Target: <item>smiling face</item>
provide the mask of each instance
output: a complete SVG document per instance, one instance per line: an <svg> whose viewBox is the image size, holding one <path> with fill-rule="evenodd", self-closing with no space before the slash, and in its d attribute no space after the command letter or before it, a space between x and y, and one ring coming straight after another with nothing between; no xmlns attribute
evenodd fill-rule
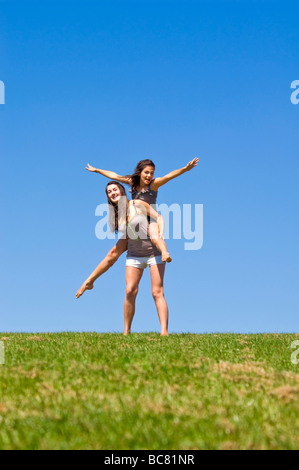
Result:
<svg viewBox="0 0 299 470"><path fill-rule="evenodd" d="M154 177L154 168L151 166L147 166L141 171L140 176L140 187L149 186L152 181Z"/></svg>
<svg viewBox="0 0 299 470"><path fill-rule="evenodd" d="M111 183L113 184L108 185L106 190L108 199L114 204L118 204L119 200L121 196L121 192L119 187L115 184Z"/></svg>

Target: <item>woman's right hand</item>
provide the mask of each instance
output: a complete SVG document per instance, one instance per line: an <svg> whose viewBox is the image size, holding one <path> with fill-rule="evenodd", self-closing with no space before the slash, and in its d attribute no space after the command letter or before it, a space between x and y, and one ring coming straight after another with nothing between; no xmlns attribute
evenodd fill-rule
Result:
<svg viewBox="0 0 299 470"><path fill-rule="evenodd" d="M86 168L85 166L85 169L91 172L96 172L97 169L94 167L93 167L89 164L88 163Z"/></svg>

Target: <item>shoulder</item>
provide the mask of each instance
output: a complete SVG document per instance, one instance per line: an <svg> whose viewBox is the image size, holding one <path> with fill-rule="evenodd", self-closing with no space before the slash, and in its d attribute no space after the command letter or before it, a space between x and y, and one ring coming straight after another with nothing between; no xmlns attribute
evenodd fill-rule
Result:
<svg viewBox="0 0 299 470"><path fill-rule="evenodd" d="M159 184L159 178L155 178L151 183L149 189L156 192L158 191L159 186L158 182Z"/></svg>

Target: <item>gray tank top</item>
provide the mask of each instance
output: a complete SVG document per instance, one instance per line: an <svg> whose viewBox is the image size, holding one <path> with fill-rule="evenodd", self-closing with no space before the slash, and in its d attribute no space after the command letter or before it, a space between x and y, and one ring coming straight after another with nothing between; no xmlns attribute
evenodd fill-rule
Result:
<svg viewBox="0 0 299 470"><path fill-rule="evenodd" d="M137 257L141 257L160 256L161 252L153 245L148 235L148 217L144 215L140 214L135 214L127 226L128 248L127 252L127 256Z"/></svg>

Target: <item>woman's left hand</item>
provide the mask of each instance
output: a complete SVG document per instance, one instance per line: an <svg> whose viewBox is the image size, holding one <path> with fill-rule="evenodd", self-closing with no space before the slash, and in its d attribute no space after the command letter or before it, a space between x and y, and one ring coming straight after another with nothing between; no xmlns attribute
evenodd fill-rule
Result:
<svg viewBox="0 0 299 470"><path fill-rule="evenodd" d="M195 158L186 165L186 171L190 171L192 169L196 166L197 166L198 162L199 162L199 158L195 157L197 158Z"/></svg>

